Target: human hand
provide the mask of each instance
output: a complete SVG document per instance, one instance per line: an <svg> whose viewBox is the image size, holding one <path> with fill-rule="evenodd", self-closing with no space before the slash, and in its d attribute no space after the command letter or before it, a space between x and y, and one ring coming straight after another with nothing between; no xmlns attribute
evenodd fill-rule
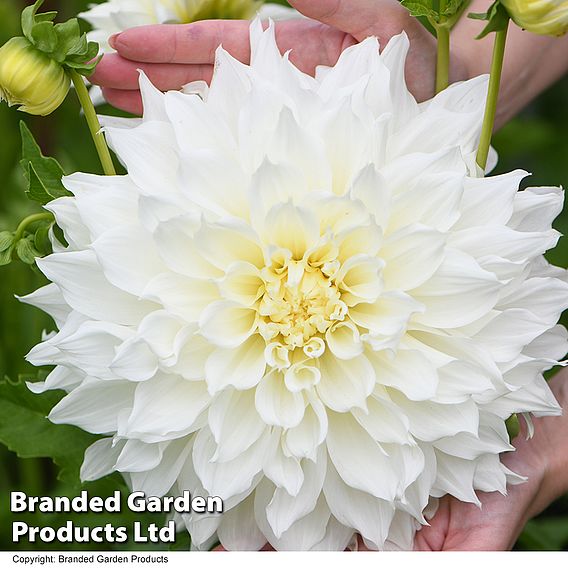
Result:
<svg viewBox="0 0 568 568"><path fill-rule="evenodd" d="M566 441L568 429L568 412L561 416L533 419L535 430L533 438L527 439L526 428L522 425L520 434L512 441L517 451L502 456L502 462L511 470L526 477L528 482L508 487L508 495L504 496L499 493L477 493L483 507L479 508L474 504L461 502L453 497L447 496L441 500L438 511L427 526L417 533L415 540L415 549L436 551L447 550L475 551L486 550L490 551L511 550L527 521L541 512L554 500L568 490L568 445ZM564 371L557 374L549 384L559 402L566 410L568 401L568 372Z"/></svg>
<svg viewBox="0 0 568 568"><path fill-rule="evenodd" d="M142 104L138 84L138 69L142 69L160 90L175 90L192 81L203 80L209 82L212 76L215 51L220 44L236 58L245 63L250 60L249 31L250 22L245 21L213 20L181 25L161 25L132 28L113 37L110 43L118 53L105 55L90 80L103 88L103 95L112 105L135 114L142 114ZM282 53L291 50L290 60L304 72L313 74L317 65L335 65L343 50L370 36L377 36L383 47L393 36L405 31L409 37L411 46L406 68L408 87L418 100L425 100L434 94L436 55L436 43L432 35L395 0L291 0L290 4L310 19L285 20L276 24L277 41ZM457 53L453 58L451 77L453 81L465 79L467 74L461 59Z"/></svg>

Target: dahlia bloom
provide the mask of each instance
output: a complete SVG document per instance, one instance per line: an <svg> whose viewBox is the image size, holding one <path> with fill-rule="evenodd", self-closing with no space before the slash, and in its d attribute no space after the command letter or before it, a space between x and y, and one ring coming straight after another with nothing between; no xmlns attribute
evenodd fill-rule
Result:
<svg viewBox="0 0 568 568"><path fill-rule="evenodd" d="M500 463L499 453L512 450L504 421L514 413L557 414L560 409L541 374L566 353L566 331L555 323L568 303L566 271L550 266L542 256L559 238L550 225L563 206L562 190L546 187L518 190L526 171L484 178L474 164L486 89L486 76L456 85L419 105L404 86L404 65L409 42L404 34L392 39L380 54L375 37L345 51L334 68L320 68L315 79L302 73L277 49L273 25L264 32L258 19L251 27L252 63L244 65L219 48L212 85L193 84L193 93L161 93L141 76L145 112L142 120L107 119L106 133L129 174L118 178L76 173L63 181L72 194L49 204L70 245L37 262L51 283L23 299L51 314L60 330L35 347L27 358L36 365L57 365L44 383L29 385L35 392L62 388L68 393L49 415L52 422L72 424L103 437L87 450L81 473L85 481L119 470L133 489L157 496L189 490L194 495L223 497L227 511L223 515L182 515L177 520L190 531L195 548L206 548L217 539L229 550L258 550L268 542L278 550L342 550L358 532L372 549L411 549L414 535L441 496L449 494L465 502L480 503L474 491L501 491L521 479Z"/></svg>
<svg viewBox="0 0 568 568"><path fill-rule="evenodd" d="M278 20L299 17L298 12L292 9L278 4L270 3L265 4L263 0L107 0L106 2L91 5L88 11L82 13L78 16L93 25L93 30L89 35L89 40L96 41L104 52L111 52L112 48L107 44L110 36L129 28L144 25L170 23L168 24L187 23L209 19L252 19L258 11L260 17Z"/></svg>

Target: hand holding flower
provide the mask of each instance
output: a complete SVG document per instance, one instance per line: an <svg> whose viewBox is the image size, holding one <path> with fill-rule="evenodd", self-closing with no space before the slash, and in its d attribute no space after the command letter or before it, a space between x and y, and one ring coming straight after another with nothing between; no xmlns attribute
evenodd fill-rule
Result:
<svg viewBox="0 0 568 568"><path fill-rule="evenodd" d="M568 490L568 414L566 410L562 416L547 417L534 419L534 437L527 439L524 427L513 443L517 451L503 455L502 462L510 469L527 477L527 482L510 486L506 496L497 493L479 493L482 509L471 503L463 503L450 496L443 498L436 514L427 526L417 533L415 543L416 550L511 550L527 521L537 515L556 499ZM563 409L568 409L568 371L561 371L548 383Z"/></svg>
<svg viewBox="0 0 568 568"><path fill-rule="evenodd" d="M118 53L105 55L91 79L93 83L102 86L106 98L113 105L139 115L142 110L138 81L138 69L142 69L156 86L163 90L177 89L194 80L211 80L216 48L221 45L240 61L248 63L250 57L249 24L246 20L232 21L216 20L183 25L162 25L133 28L117 35L110 41ZM297 0L290 3L308 18L278 22L276 26L278 45L282 52L291 50L290 60L303 71L312 74L318 65L334 65L344 49L372 35L378 36L382 46L404 29L411 40L411 49L407 64L407 79L410 89L420 101L429 98L434 94L436 51L435 38L395 0L354 0L335 2L328 0ZM456 81L466 79L466 71L458 55L453 60L451 79Z"/></svg>

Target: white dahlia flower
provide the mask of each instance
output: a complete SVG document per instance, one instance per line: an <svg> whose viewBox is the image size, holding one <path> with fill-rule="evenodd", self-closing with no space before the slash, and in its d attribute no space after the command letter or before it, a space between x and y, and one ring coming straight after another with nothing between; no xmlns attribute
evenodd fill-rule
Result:
<svg viewBox="0 0 568 568"><path fill-rule="evenodd" d="M265 0L108 0L100 4L92 4L87 11L78 15L93 26L93 30L88 34L89 40L99 43L103 52L113 52L107 40L114 34L136 26L156 24L181 24L210 19L249 19L254 17L257 11L260 17L280 20L300 17L297 11L279 4L271 3L265 4Z"/></svg>
<svg viewBox="0 0 568 568"><path fill-rule="evenodd" d="M37 262L51 283L23 300L52 314L60 330L28 354L34 365L57 365L45 383L32 385L33 390L65 389L68 393L49 415L52 422L72 424L103 437L87 450L81 476L87 481L119 470L133 489L157 496L189 490L194 495L223 497L226 513L179 517L199 549L218 539L228 549L258 549L269 543L278 550L341 550L358 532L372 549L409 549L428 506L447 493L465 502L479 503L475 490L506 492L506 483L520 480L499 462L499 453L512 450L504 421L514 413L558 414L558 406L542 376L566 352L566 331L555 323L568 301L564 270L550 266L541 255L559 239L551 223L563 206L560 188L519 188L523 170L484 179L473 166L487 83L485 76L452 86L427 103L417 104L404 85L404 64L409 42L404 34L391 40L381 53L374 37L345 51L334 68L320 68L315 79L300 72L278 51L272 26L265 32L258 20L251 27L252 64L244 65L219 48L213 85L195 84L195 94L161 93L141 77L145 109L143 120L109 120L106 133L129 174L117 178L74 173L63 181L72 194L49 204L70 245Z"/></svg>

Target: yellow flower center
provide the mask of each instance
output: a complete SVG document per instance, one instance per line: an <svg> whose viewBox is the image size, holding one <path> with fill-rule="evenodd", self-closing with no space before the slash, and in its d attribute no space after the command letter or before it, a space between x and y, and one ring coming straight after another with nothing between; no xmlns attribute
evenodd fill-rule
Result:
<svg viewBox="0 0 568 568"><path fill-rule="evenodd" d="M266 340L278 343L289 348L305 347L311 339L325 333L335 322L344 320L347 313L347 306L341 299L341 293L331 278L323 272L321 268L316 268L304 261L291 261L281 270L269 269L265 271L266 288L258 309L261 319L259 326L260 332Z"/></svg>

